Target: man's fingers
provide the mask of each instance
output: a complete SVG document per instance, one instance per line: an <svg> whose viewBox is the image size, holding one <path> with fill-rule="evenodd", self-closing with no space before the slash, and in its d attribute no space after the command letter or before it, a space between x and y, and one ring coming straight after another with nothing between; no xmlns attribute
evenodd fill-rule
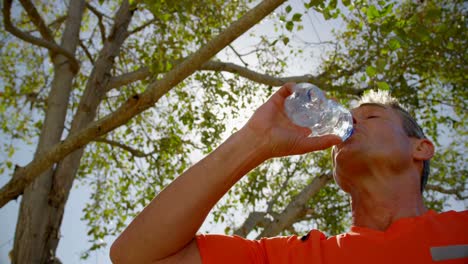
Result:
<svg viewBox="0 0 468 264"><path fill-rule="evenodd" d="M287 83L283 85L276 93L282 97L285 98L292 94L293 92L293 88L295 84L296 83Z"/></svg>
<svg viewBox="0 0 468 264"><path fill-rule="evenodd" d="M326 149L334 145L336 145L342 143L342 139L338 136L334 135L326 135L322 136L316 137L311 137L305 138L302 144L301 148L303 148L304 152L304 153L313 151L322 150Z"/></svg>

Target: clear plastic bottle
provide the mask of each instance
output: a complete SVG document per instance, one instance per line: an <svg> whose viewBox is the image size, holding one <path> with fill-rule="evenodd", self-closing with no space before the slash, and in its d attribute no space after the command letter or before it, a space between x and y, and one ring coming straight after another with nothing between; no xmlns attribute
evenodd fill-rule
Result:
<svg viewBox="0 0 468 264"><path fill-rule="evenodd" d="M298 83L293 88L294 92L285 101L285 112L292 122L300 126L310 128L312 132L310 136L319 136L327 134L334 134L340 136L343 141L350 137L353 131L353 121L350 111L334 101L326 98L325 94L316 86L308 83Z"/></svg>

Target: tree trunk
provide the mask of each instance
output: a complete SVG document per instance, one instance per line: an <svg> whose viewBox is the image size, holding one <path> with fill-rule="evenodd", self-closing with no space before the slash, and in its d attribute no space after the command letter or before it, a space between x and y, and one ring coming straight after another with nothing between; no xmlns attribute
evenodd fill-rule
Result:
<svg viewBox="0 0 468 264"><path fill-rule="evenodd" d="M54 169L40 177L40 184L28 192L27 199L23 198L21 209L24 214L20 213L19 220L21 224L17 226L17 233L21 234L15 242L15 249L18 242L17 259L16 263L58 263L55 253L60 237L59 232L67 199L77 172L84 149L82 148L73 152L57 164ZM127 29L133 12L129 8L128 2L124 1L116 15L114 26L98 57L86 86L77 111L73 119L69 135L76 133L93 121L98 107L106 91L110 77L110 71L113 65L115 57L119 54L120 48L127 36ZM31 229L32 223L40 224ZM24 241L30 241L26 246ZM30 256L25 259L25 255Z"/></svg>
<svg viewBox="0 0 468 264"><path fill-rule="evenodd" d="M55 258L55 248L48 248L49 244L47 241L54 239L58 239L58 233L51 230L48 224L50 216L55 214L55 208L51 207L49 203L49 194L52 184L52 180L54 172L54 167L42 174L31 184L24 190L20 207L16 229L13 253L13 263L56 263ZM48 98L48 106L35 157L39 156L49 148L59 142L63 132L65 120L72 84L75 74L70 67L70 63L66 57L62 55L57 55L52 58L54 65L54 78L51 87L51 91ZM65 30L62 39L61 47L74 54L77 46L81 21L84 8L84 1L79 0L75 1L71 1Z"/></svg>
<svg viewBox="0 0 468 264"><path fill-rule="evenodd" d="M74 117L70 131L70 135L78 132L92 122L95 118L98 107L105 95L110 78L110 71L114 63L114 58L120 53L120 48L125 40L127 35L127 30L133 12L129 8L128 2L124 1L116 15L115 19L115 23L109 37L103 47L95 64L78 107L77 113ZM60 228L65 206L74 180L79 167L81 158L84 152L84 147L75 151L58 163L53 178L52 187L49 194L49 204L54 209L53 213L48 216L49 220L46 229L51 230L53 234L58 234ZM47 250L55 252L59 240L59 236L51 236L47 243Z"/></svg>

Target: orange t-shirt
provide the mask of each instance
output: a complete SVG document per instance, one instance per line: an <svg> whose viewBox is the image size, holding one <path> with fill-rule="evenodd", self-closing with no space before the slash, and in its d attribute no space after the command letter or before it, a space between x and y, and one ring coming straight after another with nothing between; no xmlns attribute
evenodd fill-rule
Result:
<svg viewBox="0 0 468 264"><path fill-rule="evenodd" d="M236 236L214 235L197 235L197 241L203 264L218 263L226 264L233 263L289 263L330 264L377 263L381 264L410 263L468 264L468 211L459 212L451 211L443 213L429 212L419 217L398 219L385 232L353 226L349 232L328 238L321 232L313 229L308 235L301 238L297 236L266 238L259 240L249 240Z"/></svg>

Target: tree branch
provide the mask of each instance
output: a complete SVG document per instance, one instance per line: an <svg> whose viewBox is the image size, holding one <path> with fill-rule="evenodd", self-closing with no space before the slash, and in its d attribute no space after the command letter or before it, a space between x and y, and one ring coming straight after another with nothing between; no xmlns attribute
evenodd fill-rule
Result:
<svg viewBox="0 0 468 264"><path fill-rule="evenodd" d="M234 74L238 74L243 77L250 80L267 85L274 86L280 86L288 82L308 82L315 83L319 80L312 75L306 74L308 75L286 77L282 77L278 78L265 74L256 72L244 67L231 63L220 62L214 61L207 61L201 68L201 70L216 71L222 71L229 72Z"/></svg>
<svg viewBox="0 0 468 264"><path fill-rule="evenodd" d="M275 77L265 74L256 72L249 69L248 68L231 63L216 61L208 61L201 66L199 70L216 71L222 71L240 75L241 76L252 81L263 84L273 86L280 86L288 82L307 82L316 83L320 82L319 78L309 75L285 77ZM127 73L111 78L108 87L108 91L114 88L116 88L138 81L145 79L151 75L148 67L143 67L133 72Z"/></svg>
<svg viewBox="0 0 468 264"><path fill-rule="evenodd" d="M156 18L152 18L154 19L151 19L139 26L128 32L128 33L127 37L138 32L142 30L156 21Z"/></svg>
<svg viewBox="0 0 468 264"><path fill-rule="evenodd" d="M244 222L239 228L235 230L233 234L238 236L245 237L257 226L264 226L270 223L271 220L267 219L266 217L267 213L265 212L257 212L253 211L255 212L251 212Z"/></svg>
<svg viewBox="0 0 468 264"><path fill-rule="evenodd" d="M245 53L239 53L239 55L245 57L243 56L247 56L257 52L265 52L270 50L267 48L256 48L252 50Z"/></svg>
<svg viewBox="0 0 468 264"><path fill-rule="evenodd" d="M105 27L103 23L103 18L105 15L99 11L97 9L87 2L86 5L86 6L98 19L98 26L100 30L101 40L103 44L104 44L106 37Z"/></svg>
<svg viewBox="0 0 468 264"><path fill-rule="evenodd" d="M141 151L130 147L126 145L119 142L114 141L106 139L107 138L98 138L92 141L103 143L109 144L109 145L117 147L129 152L130 153L134 156L137 157L145 157L150 156L156 153L158 151L153 151L149 153L145 153Z"/></svg>
<svg viewBox="0 0 468 264"><path fill-rule="evenodd" d="M65 56L68 60L70 62L70 66L73 72L77 72L79 68L79 64L74 55L69 52L56 44L52 42L47 41L43 39L35 37L27 33L22 31L14 26L11 21L11 10L12 0L4 0L4 6L3 11L4 23L5 29L13 35L25 41L34 45L39 46L46 48L53 54L61 54Z"/></svg>
<svg viewBox="0 0 468 264"><path fill-rule="evenodd" d="M314 178L311 183L306 186L299 194L295 196L282 212L278 214L265 212L251 212L244 223L239 228L235 230L234 234L245 237L257 226L264 227L263 232L256 238L275 236L283 230L293 225L296 221L312 211L307 205L307 202L322 188L332 179L332 174L326 174L321 176ZM268 215L273 216L272 221L267 217Z"/></svg>
<svg viewBox="0 0 468 264"><path fill-rule="evenodd" d="M66 140L53 146L48 150L38 156L26 166L18 170L15 176L6 184L0 189L0 207L3 207L10 200L15 197L39 175L55 163L61 160L66 156L74 151L83 147L91 141L113 130L118 127L127 123L130 119L151 107L164 95L179 83L196 71L208 60L214 56L225 47L277 8L285 0L264 0L227 28L174 68L165 75L163 79L155 81L149 85L144 93L140 94L136 94L130 98L113 113L101 119L91 123L80 131L70 134Z"/></svg>
<svg viewBox="0 0 468 264"><path fill-rule="evenodd" d="M293 176L296 171L297 171L297 168L296 165L294 169L291 173L286 167L286 178L283 182L280 188L277 192L271 199L267 204L267 208L266 210L269 214L273 213L273 207L274 205L277 201L280 196L286 188L288 185L289 181Z"/></svg>
<svg viewBox="0 0 468 264"><path fill-rule="evenodd" d="M107 87L107 91L111 90L111 89L120 87L138 81L143 80L149 77L151 74L148 67L143 67L135 71L127 73L114 77L111 78Z"/></svg>
<svg viewBox="0 0 468 264"><path fill-rule="evenodd" d="M228 45L228 46L236 55L239 59L244 65L246 67L248 67L248 63L244 61L241 55L236 51L232 45Z"/></svg>
<svg viewBox="0 0 468 264"><path fill-rule="evenodd" d="M109 20L113 20L113 18L104 13L100 11L96 8L91 5L92 4L86 3L86 7L96 15L96 16L109 19Z"/></svg>
<svg viewBox="0 0 468 264"><path fill-rule="evenodd" d="M51 22L48 26L48 28L52 28L52 27L57 29L58 28L59 28L62 23L65 22L68 17L67 15L64 15L57 18L57 19Z"/></svg>
<svg viewBox="0 0 468 264"><path fill-rule="evenodd" d="M54 28L56 29L60 27L63 22L65 22L68 16L66 15L62 15L64 16L61 16L56 19L48 24L47 26L49 29ZM29 33L37 31L37 29L32 29L25 32Z"/></svg>
<svg viewBox="0 0 468 264"><path fill-rule="evenodd" d="M28 0L20 0L21 3L26 12L27 12L33 23L38 29L42 37L46 40L52 43L56 44L52 33L46 24L34 5Z"/></svg>
<svg viewBox="0 0 468 264"><path fill-rule="evenodd" d="M332 177L331 173L314 178L311 183L304 188L298 195L294 197L284 210L272 221L270 223L262 232L257 238L258 239L262 237L269 237L277 235L280 232L287 227L293 224L297 218L304 214L308 209L306 205L309 200L323 187L329 182L331 181Z"/></svg>
<svg viewBox="0 0 468 264"><path fill-rule="evenodd" d="M427 184L425 187L426 190L433 190L441 193L454 195L460 200L468 199L468 194L467 196L463 196L463 192L466 190L463 188L459 188L447 189L441 186L437 185L435 185Z"/></svg>
<svg viewBox="0 0 468 264"><path fill-rule="evenodd" d="M92 55L88 49L84 44L82 40L80 39L79 41L79 45L85 53L87 57L90 61L93 65L94 63L94 59Z"/></svg>

